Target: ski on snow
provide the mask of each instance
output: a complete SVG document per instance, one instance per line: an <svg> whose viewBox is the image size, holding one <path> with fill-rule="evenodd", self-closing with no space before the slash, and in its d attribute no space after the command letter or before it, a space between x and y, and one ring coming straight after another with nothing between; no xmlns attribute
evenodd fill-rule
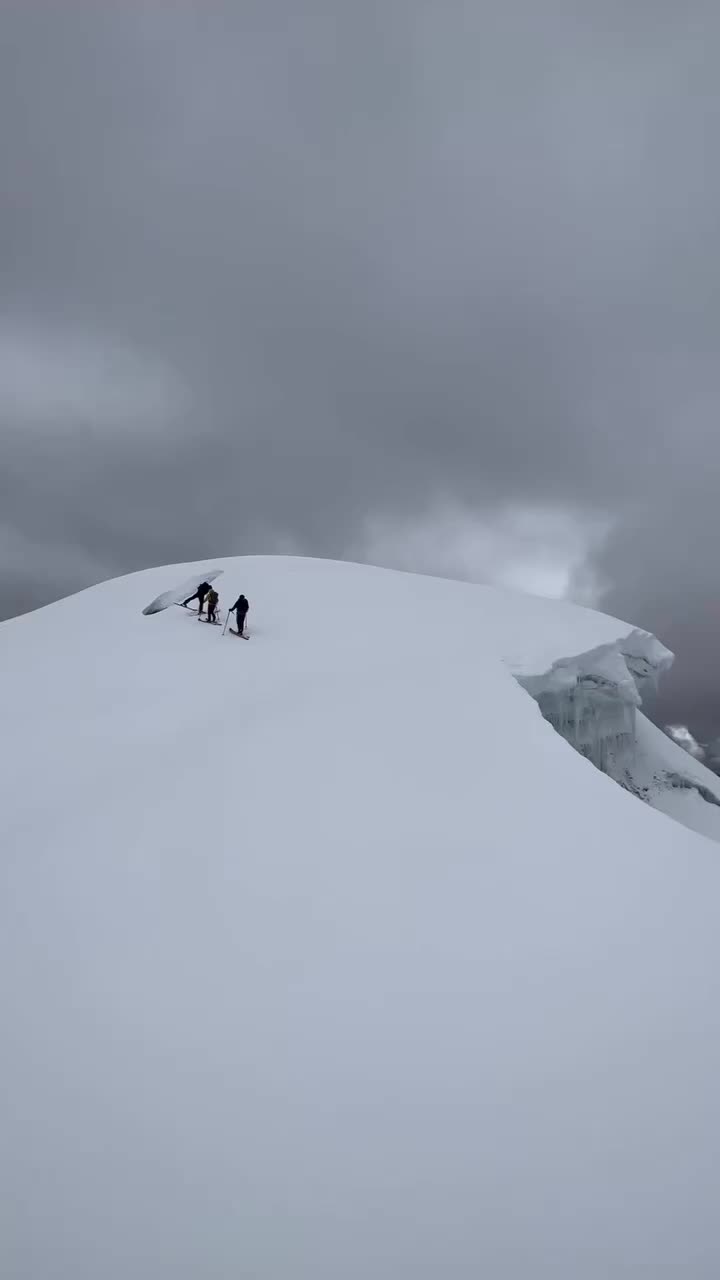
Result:
<svg viewBox="0 0 720 1280"><path fill-rule="evenodd" d="M198 610L182 604L181 602L176 602L177 607L181 607L186 609L186 611L197 616L197 620L208 623L205 615L199 615ZM249 641L250 636L246 633L239 633L230 626L228 633ZM215 620L215 622L207 624L219 626L223 624L221 620Z"/></svg>

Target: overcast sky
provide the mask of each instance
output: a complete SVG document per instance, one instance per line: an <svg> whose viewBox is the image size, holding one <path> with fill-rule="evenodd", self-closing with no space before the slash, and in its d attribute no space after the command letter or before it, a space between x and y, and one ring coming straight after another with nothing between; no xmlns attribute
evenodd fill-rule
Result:
<svg viewBox="0 0 720 1280"><path fill-rule="evenodd" d="M278 550L357 558L590 599L658 633L679 655L662 710L704 735L720 731L715 655L720 629L717 552L720 446L719 115L720 6L712 0L266 0L86 0L2 0L0 7L0 577L2 614L10 614L108 575L163 562Z"/></svg>

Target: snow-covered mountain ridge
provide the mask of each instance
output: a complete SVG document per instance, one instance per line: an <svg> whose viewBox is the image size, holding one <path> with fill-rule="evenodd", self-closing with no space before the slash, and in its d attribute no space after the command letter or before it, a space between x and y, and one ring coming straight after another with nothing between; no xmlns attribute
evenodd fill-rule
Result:
<svg viewBox="0 0 720 1280"><path fill-rule="evenodd" d="M520 683L550 672L560 659L598 651L605 675L617 656L667 659L647 638L629 653L630 626L590 611L486 588L340 563L256 557L214 562L223 607L244 591L251 601L248 644L201 624L181 608L144 618L148 601L207 564L152 570L104 584L0 627L2 754L0 957L3 1039L0 1273L9 1280L163 1280L177 1277L342 1280L448 1277L713 1276L720 1267L714 1188L720 1137L715 1097L720 1043L714 976L720 959L718 848L687 826L711 828L717 807L687 786L640 801L567 746ZM718 780L644 719L626 686L635 717L633 780L662 768L711 789ZM562 664L562 687L588 679L588 661ZM656 809L677 804L682 826Z"/></svg>

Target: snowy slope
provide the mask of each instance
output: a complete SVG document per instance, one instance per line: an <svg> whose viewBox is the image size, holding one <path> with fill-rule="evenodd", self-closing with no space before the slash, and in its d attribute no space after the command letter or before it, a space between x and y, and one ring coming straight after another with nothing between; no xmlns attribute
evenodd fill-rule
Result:
<svg viewBox="0 0 720 1280"><path fill-rule="evenodd" d="M224 605L242 589L251 600L250 643L224 637L176 607L148 619L140 611L151 599L203 565L154 570L109 583L0 627L0 678L3 710L0 927L3 1045L0 1270L3 1280L232 1280L396 1280L400 1278L717 1276L720 1266L714 1174L720 1157L718 996L720 867L717 846L624 791L561 741L514 678L628 633L625 624L584 610L482 588L344 564L276 558L219 561ZM648 768L705 770L640 717L638 735ZM693 826L703 800L678 792Z"/></svg>

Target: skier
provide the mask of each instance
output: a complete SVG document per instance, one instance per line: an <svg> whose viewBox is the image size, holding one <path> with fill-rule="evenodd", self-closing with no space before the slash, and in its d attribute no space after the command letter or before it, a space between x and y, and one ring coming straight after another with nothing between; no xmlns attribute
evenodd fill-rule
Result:
<svg viewBox="0 0 720 1280"><path fill-rule="evenodd" d="M202 582L198 587L195 593L182 602L183 607L187 607L196 598L199 602L198 614L202 616L205 598L211 589L209 582Z"/></svg>
<svg viewBox="0 0 720 1280"><path fill-rule="evenodd" d="M237 634L242 636L244 629L245 621L249 608L249 603L244 594L241 594L236 602L232 607L230 612L236 612L237 626Z"/></svg>
<svg viewBox="0 0 720 1280"><path fill-rule="evenodd" d="M207 593L207 623L217 623L216 611L219 600L219 596L217 591L211 587Z"/></svg>

